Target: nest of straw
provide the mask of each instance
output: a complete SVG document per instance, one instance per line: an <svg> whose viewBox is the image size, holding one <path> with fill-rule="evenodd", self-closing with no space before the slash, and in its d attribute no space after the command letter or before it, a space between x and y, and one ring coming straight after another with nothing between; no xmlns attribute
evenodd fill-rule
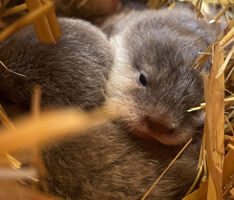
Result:
<svg viewBox="0 0 234 200"><path fill-rule="evenodd" d="M199 68L205 61L211 57L212 61L212 67L209 76L203 74L205 101L198 107L192 108L187 112L192 112L198 109L205 109L206 113L206 118L198 166L198 173L196 179L184 199L185 200L199 200L204 199L215 200L224 199L226 200L234 198L234 109L234 45L233 47L234 36L233 1L198 0L196 1L188 0L195 8L199 17L206 17L210 23L223 23L226 27L220 35L216 39L194 62L193 68ZM113 115L108 114L104 108L87 113L79 111L75 109L65 110L58 110L44 113L40 113L40 88L35 88L32 103L32 114L16 122L12 122L7 116L2 107L0 107L0 119L3 125L0 130L0 195L1 199L29 199L50 200L58 198L39 192L38 185L48 188L45 181L46 174L46 170L39 151L42 146L48 144L51 139L57 139L75 131L81 133L114 117ZM23 12L22 16L7 27L0 19L0 27L5 27L0 34L0 41L2 41L22 27L33 23L40 42L54 43L59 38L61 34L56 16L54 10L54 4L47 0L36 0L34 1L26 0L24 4L8 9L4 8L9 0L2 0L0 3L0 18L17 13ZM178 1L158 0L148 0L148 7L157 9L163 6L168 6L171 10ZM142 199L145 199L152 189L156 187L161 178L189 144L190 140L165 170L160 177L155 177L155 182ZM216 15L212 16L209 12L210 7L216 8ZM22 168L22 163L27 163L27 167ZM199 185L198 189L194 190L195 185ZM26 8L29 11L25 14ZM7 68L2 62L3 67Z"/></svg>

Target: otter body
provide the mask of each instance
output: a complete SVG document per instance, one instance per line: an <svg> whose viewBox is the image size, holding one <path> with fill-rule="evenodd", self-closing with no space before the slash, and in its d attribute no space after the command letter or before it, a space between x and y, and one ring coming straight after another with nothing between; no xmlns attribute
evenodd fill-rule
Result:
<svg viewBox="0 0 234 200"><path fill-rule="evenodd" d="M106 123L100 127L81 136L72 138L62 144L60 144L49 150L45 150L43 155L48 171L49 175L48 179L50 191L54 194L58 195L67 199L78 200L111 199L115 200L126 199L132 200L133 199L140 200L154 182L173 159L183 146L168 147L153 140L144 140L119 128L112 123ZM199 152L200 141L200 134L177 161L173 165L152 191L148 198L156 200L178 200L182 198L188 190L195 178L197 173L196 169Z"/></svg>
<svg viewBox="0 0 234 200"><path fill-rule="evenodd" d="M72 31L70 27L76 24L75 20L62 20L63 38L55 45L43 45L36 43L36 36L30 31L30 37L24 37L22 33L12 39L7 40L1 47L0 58L9 68L19 73L25 74L26 78L17 76L1 69L0 74L1 85L0 92L10 101L17 105L31 105L29 101L33 84L41 84L43 93L42 100L43 106L60 106L77 105L84 109L90 109L103 103L106 96L106 105L114 111L120 110L123 116L115 122L109 122L81 136L68 139L48 149L43 149L43 158L48 171L48 178L49 188L52 193L61 197L74 200L109 199L141 199L149 188L173 159L186 141L193 137L193 142L177 161L173 165L152 191L149 198L156 200L173 200L182 198L195 179L201 136L200 129L203 123L203 116L201 112L187 113L187 109L203 103L203 88L200 72L189 68L193 60L209 43L212 37L208 37L205 24L199 22L189 14L185 16L176 11L171 12L163 10L161 11L144 11L129 15L125 20L126 25L117 24L110 39L115 55L114 65L112 66L111 48L104 36L95 29L84 23L85 28L79 27ZM209 61L203 67L208 73L209 69ZM108 76L108 81L104 82L103 76ZM101 88L105 88L105 97ZM3 50L9 47L9 52ZM70 66L69 70L66 66ZM74 69L78 68L78 72Z"/></svg>

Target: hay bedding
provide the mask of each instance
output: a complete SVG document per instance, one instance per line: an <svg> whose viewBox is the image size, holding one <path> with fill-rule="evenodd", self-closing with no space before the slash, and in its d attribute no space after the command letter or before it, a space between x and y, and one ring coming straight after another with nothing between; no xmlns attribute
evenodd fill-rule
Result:
<svg viewBox="0 0 234 200"><path fill-rule="evenodd" d="M198 166L199 170L197 177L187 194L184 200L206 199L210 200L229 199L234 199L234 105L234 48L233 44L234 38L234 30L233 7L234 1L221 1L210 0L204 1L200 0L194 1L191 0L192 4L196 10L199 17L204 17L212 23L221 23L226 26L224 30L217 38L194 62L193 68L199 68L210 56L212 59L212 68L209 76L203 74L205 101L198 107L192 108L187 112L192 112L198 109L205 109L206 113L206 118L203 137ZM0 199L23 199L54 200L58 198L40 192L38 185L47 188L45 180L46 175L46 171L39 152L39 148L43 145L48 144L51 139L60 138L74 131L81 133L90 128L106 121L114 117L107 112L105 108L86 113L74 109L66 110L59 110L40 114L40 88L35 88L32 103L32 115L15 122L10 121L1 106L0 109L0 116L3 126L0 130ZM22 27L32 23L34 24L36 32L40 41L48 43L55 43L61 34L54 10L54 4L47 0L37 0L33 1L27 0L24 3L14 7L7 8L8 0L0 0L0 25L3 29L0 34L0 41L2 41ZM149 0L147 5L151 8L159 8L163 6L168 6L170 10L179 2L173 1L167 1ZM157 187L157 183L183 151L188 146L191 141L189 141L165 170L160 177L155 177L155 181L142 199L146 199L151 190ZM4 17L22 12L22 16L9 25L4 23ZM88 9L87 1L72 0L69 5L76 4L80 10L84 6ZM6 70L10 70L1 61L0 63ZM211 15L210 8L215 11L216 15ZM199 185L198 189L194 190L195 186L199 180ZM25 162L27 167L22 167Z"/></svg>

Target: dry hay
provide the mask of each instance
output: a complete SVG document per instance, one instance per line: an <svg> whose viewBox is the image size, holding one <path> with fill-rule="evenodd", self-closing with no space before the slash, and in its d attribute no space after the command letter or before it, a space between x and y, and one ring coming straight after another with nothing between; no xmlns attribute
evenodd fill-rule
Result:
<svg viewBox="0 0 234 200"><path fill-rule="evenodd" d="M25 0L25 3L9 9L5 9L5 7L9 1L7 0L3 0L1 4L2 5L1 10L0 18L1 18L18 13L27 9L28 9L29 12L8 26L6 26L2 32L0 34L0 41L2 41L21 28L25 26L30 24L34 24L34 27L37 35L40 42L47 43L55 43L57 39L61 36L61 33L57 19L54 9L54 3L48 0ZM3 24L3 22L1 19L1 23Z"/></svg>
<svg viewBox="0 0 234 200"><path fill-rule="evenodd" d="M74 133L77 135L82 134L89 129L99 125L113 118L113 116L107 112L105 108L101 108L90 112L84 112L75 108L50 111L40 114L39 104L40 94L40 89L35 88L32 108L32 114L19 120L13 124L8 118L2 108L0 110L0 117L5 127L0 129L0 167L0 185L1 183L0 195L1 199L4 196L12 199L57 199L41 193L37 190L38 186L42 187L45 191L47 187L45 180L46 172L39 149L46 145L51 145L51 141L55 142ZM12 189L17 191L15 193L11 193L10 197L6 195ZM28 167L22 167L22 164L28 163ZM21 183L19 186L16 182L17 181Z"/></svg>
<svg viewBox="0 0 234 200"><path fill-rule="evenodd" d="M195 7L199 17L205 17L211 23L226 23L227 25L223 32L215 40L194 62L193 68L199 68L205 61L211 57L212 61L212 68L209 76L203 74L205 100L198 108L191 108L188 112L199 109L205 109L206 113L206 118L198 168L198 174L196 179L187 194L184 200L219 200L223 199L228 200L234 198L234 108L234 57L233 55L234 49L233 45L234 37L233 1L197 0L199 1L191 1ZM57 198L42 194L37 188L38 182L45 188L47 187L44 181L46 175L46 171L39 152L39 148L43 145L48 145L51 138L60 138L75 131L81 133L90 128L106 121L113 117L103 109L87 113L82 112L75 109L53 111L40 114L40 89L36 88L34 94L32 104L32 115L21 120L13 124L8 118L2 108L0 110L0 118L5 128L0 129L0 161L1 171L5 170L5 178L0 180L1 187L0 192L1 198L6 199L58 199ZM48 0L42 5L39 0L35 4L30 5L29 0L25 2L32 9L30 13L17 21L0 33L0 40L4 39L15 31L20 27L33 22L35 26L42 26L49 31L44 41L54 42L61 32L56 29L54 38L50 33L55 29L48 28L48 20L45 16L53 8ZM146 199L151 190L156 187L161 178L192 140L190 140L160 176L155 178L156 180L151 187L146 193L142 199ZM152 8L159 8L167 4L171 10L175 5L177 1L167 1L149 0L148 6ZM5 10L1 17L10 14L26 9L24 4L19 7L9 10ZM221 5L216 16L212 17L208 11L210 7L214 8L217 4ZM25 169L21 167L21 162L29 162L29 166ZM40 15L44 16L43 21L38 21ZM198 189L193 190L198 183L199 185ZM56 20L55 27L59 28ZM51 26L55 22L50 22ZM14 193L8 192L14 190Z"/></svg>

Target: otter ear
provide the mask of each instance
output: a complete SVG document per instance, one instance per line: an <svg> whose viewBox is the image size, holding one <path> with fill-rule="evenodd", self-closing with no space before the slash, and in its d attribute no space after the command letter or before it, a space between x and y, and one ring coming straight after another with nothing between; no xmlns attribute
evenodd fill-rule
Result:
<svg viewBox="0 0 234 200"><path fill-rule="evenodd" d="M203 110L198 110L200 111L196 111L193 113L193 117L192 117L194 121L197 125L201 125L204 124L205 120L205 111Z"/></svg>

